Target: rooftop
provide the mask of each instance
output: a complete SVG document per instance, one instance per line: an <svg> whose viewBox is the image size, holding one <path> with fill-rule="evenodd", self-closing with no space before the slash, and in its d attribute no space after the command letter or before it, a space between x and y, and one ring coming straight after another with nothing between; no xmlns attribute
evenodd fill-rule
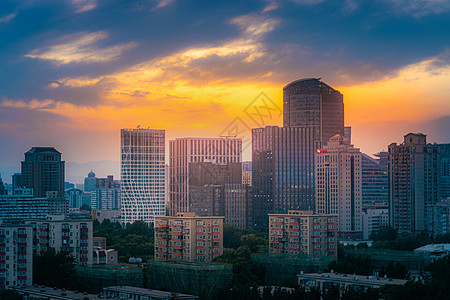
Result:
<svg viewBox="0 0 450 300"><path fill-rule="evenodd" d="M404 279L383 278L379 277L349 274L333 273L307 273L298 275L297 275L299 279L306 280L323 280L332 283L345 283L359 285L363 285L375 287L380 287L386 285L403 285L408 281Z"/></svg>
<svg viewBox="0 0 450 300"><path fill-rule="evenodd" d="M46 299L51 298L49 299L68 300L83 300L98 299L96 295L89 294L76 291L68 291L64 289L61 289L49 287L34 285L35 286L20 287L14 288L21 296L30 295L37 296L41 299Z"/></svg>
<svg viewBox="0 0 450 300"><path fill-rule="evenodd" d="M415 252L431 252L429 253L438 252L450 252L450 244L429 244L418 248L413 251Z"/></svg>
<svg viewBox="0 0 450 300"><path fill-rule="evenodd" d="M27 150L26 154L30 154L39 153L49 152L54 153L61 154L60 152L53 147L32 147L28 152Z"/></svg>
<svg viewBox="0 0 450 300"><path fill-rule="evenodd" d="M132 294L136 296L150 296L152 300L153 299L168 299L170 298L172 293L171 292L141 288L129 286L114 286L110 287L104 288L104 291L108 291L122 293ZM185 294L177 294L178 299L198 299L198 296L191 295Z"/></svg>

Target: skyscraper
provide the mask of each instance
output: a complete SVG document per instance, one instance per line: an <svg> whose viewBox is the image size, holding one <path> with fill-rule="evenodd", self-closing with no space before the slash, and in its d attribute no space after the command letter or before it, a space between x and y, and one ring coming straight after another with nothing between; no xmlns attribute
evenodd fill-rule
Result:
<svg viewBox="0 0 450 300"><path fill-rule="evenodd" d="M450 199L450 143L446 143L448 144L440 144L436 145L440 148L440 175L441 195L441 199L445 200Z"/></svg>
<svg viewBox="0 0 450 300"><path fill-rule="evenodd" d="M170 141L169 147L170 171L170 207L169 214L174 216L179 212L188 212L190 204L189 201L189 185L190 177L189 164L193 162L203 162L207 161L217 164L224 164L242 161L242 139L232 138L179 138Z"/></svg>
<svg viewBox="0 0 450 300"><path fill-rule="evenodd" d="M34 147L25 153L25 159L22 163L22 183L24 187L31 188L33 189L33 193L35 197L45 197L50 194L54 197L64 198L65 165L65 161L61 161L61 153L52 147Z"/></svg>
<svg viewBox="0 0 450 300"><path fill-rule="evenodd" d="M147 223L154 223L154 216L160 216L165 215L165 131L154 129L121 129L121 193L122 223L126 224L131 223L137 220L141 220Z"/></svg>
<svg viewBox="0 0 450 300"><path fill-rule="evenodd" d="M314 135L320 143L320 147L324 146L333 135L338 134L344 136L344 111L343 96L339 91L335 90L320 80L320 78L308 78L294 81L290 83L283 88L283 123L284 127L306 127L314 129Z"/></svg>
<svg viewBox="0 0 450 300"><path fill-rule="evenodd" d="M88 174L88 175L84 180L84 191L87 192L92 192L96 190L97 186L97 179L95 173L91 170Z"/></svg>
<svg viewBox="0 0 450 300"><path fill-rule="evenodd" d="M268 126L264 128L257 128L252 130L252 161L253 211L253 227L264 230L268 230L268 214L286 214L290 210L314 210L314 153L319 147L319 142L314 129L309 127L288 127Z"/></svg>
<svg viewBox="0 0 450 300"><path fill-rule="evenodd" d="M375 159L365 154L362 154L362 202L363 208L387 208L389 203L388 192L388 179L387 168L382 165L381 159Z"/></svg>
<svg viewBox="0 0 450 300"><path fill-rule="evenodd" d="M317 151L315 158L315 170L316 210L318 214L334 214L338 215L338 235L342 238L362 238L362 220L361 165L361 153L358 148L354 148L342 135L336 135L328 141L327 145Z"/></svg>
<svg viewBox="0 0 450 300"><path fill-rule="evenodd" d="M400 233L429 232L433 232L432 223L431 207L440 200L440 195L439 166L440 160L439 147L435 145L426 144L426 135L410 133L404 136L404 142L399 145L393 143L389 145L389 167L388 171L389 179L389 213L390 225Z"/></svg>

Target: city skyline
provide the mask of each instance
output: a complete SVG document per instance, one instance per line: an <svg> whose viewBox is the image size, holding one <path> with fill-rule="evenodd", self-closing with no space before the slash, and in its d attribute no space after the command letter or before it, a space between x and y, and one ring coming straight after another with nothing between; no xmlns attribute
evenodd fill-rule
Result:
<svg viewBox="0 0 450 300"><path fill-rule="evenodd" d="M103 160L118 161L120 156L120 129L139 126L166 129L167 141L183 137L218 137L239 116L249 128L247 137L251 136L251 129L267 125L282 126L282 115L275 114L263 124L256 119L249 118L246 110L262 92L281 109L284 85L300 78L319 77L344 95L345 125L352 126L353 142L364 153L371 155L387 148L389 144L408 132L423 132L431 141L441 143L449 140L449 133L443 129L449 127L450 93L444 86L450 79L448 37L450 5L440 1L384 1L369 4L356 1L249 1L230 7L219 1L206 6L180 1L144 1L128 4L117 1L66 1L42 2L6 1L0 12L0 33L5 42L0 51L0 56L5 63L0 72L3 80L0 84L0 139L9 141L2 151L0 167L14 166L21 158L19 154L33 146L53 146L63 152L66 161L82 163ZM248 146L244 151L244 160L251 159ZM152 30L134 30L137 28L156 28ZM32 29L28 25L31 19L35 24Z"/></svg>

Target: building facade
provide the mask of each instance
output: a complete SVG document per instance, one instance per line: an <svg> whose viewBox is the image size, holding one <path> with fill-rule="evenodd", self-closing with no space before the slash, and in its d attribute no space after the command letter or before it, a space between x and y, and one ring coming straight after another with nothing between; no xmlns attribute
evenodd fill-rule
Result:
<svg viewBox="0 0 450 300"><path fill-rule="evenodd" d="M141 220L149 224L154 222L155 216L165 215L165 131L154 129L121 129L121 199L122 221L125 224L132 223L137 220Z"/></svg>
<svg viewBox="0 0 450 300"><path fill-rule="evenodd" d="M361 170L361 152L347 141L342 135L336 135L331 138L326 146L317 150L315 158L315 166L316 212L320 214L334 214L338 215L338 235L342 238L362 238L362 198L361 179L362 175Z"/></svg>
<svg viewBox="0 0 450 300"><path fill-rule="evenodd" d="M433 236L448 234L450 233L450 197L442 200L435 204L430 206L430 215L431 219L430 222L432 225L433 230L432 232Z"/></svg>
<svg viewBox="0 0 450 300"><path fill-rule="evenodd" d="M382 166L380 159L375 159L365 154L362 154L362 204L363 208L383 207L387 208L389 204L388 189L388 178L387 167Z"/></svg>
<svg viewBox="0 0 450 300"><path fill-rule="evenodd" d="M252 163L251 161L247 161L242 163L242 182L243 184L252 185Z"/></svg>
<svg viewBox="0 0 450 300"><path fill-rule="evenodd" d="M389 226L389 212L388 208L364 208L362 217L363 231L363 239L368 240L371 234L380 230L385 229Z"/></svg>
<svg viewBox="0 0 450 300"><path fill-rule="evenodd" d="M252 129L252 175L253 197L253 227L268 231L268 213L286 213L290 210L313 210L315 205L314 182L314 154L320 145L313 128L266 126L268 127Z"/></svg>
<svg viewBox="0 0 450 300"><path fill-rule="evenodd" d="M211 261L215 258L223 254L223 217L205 217L195 216L195 213L187 212L189 213L178 213L176 217L165 217L159 216L155 218L155 260L202 261Z"/></svg>
<svg viewBox="0 0 450 300"><path fill-rule="evenodd" d="M438 144L437 146L439 147L440 153L440 183L441 195L441 199L446 199L450 198L450 143L446 144Z"/></svg>
<svg viewBox="0 0 450 300"><path fill-rule="evenodd" d="M224 213L225 217L224 222L234 228L243 230L251 226L252 222L252 206L252 187L247 184L224 184L224 206L225 204Z"/></svg>
<svg viewBox="0 0 450 300"><path fill-rule="evenodd" d="M65 192L65 198L67 199L69 207L69 211L75 211L79 210L83 203L83 197L84 193L82 190L74 188L70 188L72 189L67 189Z"/></svg>
<svg viewBox="0 0 450 300"><path fill-rule="evenodd" d="M33 251L36 253L42 253L47 251L51 248L72 255L77 263L81 265L91 265L93 262L93 223L92 219L73 219L67 218L63 215L48 215L45 219L25 220L25 223L33 225Z"/></svg>
<svg viewBox="0 0 450 300"><path fill-rule="evenodd" d="M37 218L44 218L49 214L61 213L65 214L68 213L68 201L64 198L57 198L35 197L31 195L4 195L0 197L0 220L13 220Z"/></svg>
<svg viewBox="0 0 450 300"><path fill-rule="evenodd" d="M0 225L0 290L17 286L29 286L33 284L32 276L33 252L33 241L32 226L23 224L10 224L4 223Z"/></svg>
<svg viewBox="0 0 450 300"><path fill-rule="evenodd" d="M242 139L232 138L179 138L170 141L169 145L170 173L170 179L169 214L173 216L178 212L188 212L190 207L189 187L191 174L189 168L190 163L210 162L216 164L239 163L242 161Z"/></svg>
<svg viewBox="0 0 450 300"><path fill-rule="evenodd" d="M33 189L33 193L35 197L47 197L49 192L53 194L56 197L64 197L65 166L65 162L61 160L61 153L52 147L34 147L25 153L25 159L22 163L22 186Z"/></svg>
<svg viewBox="0 0 450 300"><path fill-rule="evenodd" d="M286 214L269 214L269 252L272 254L281 254L298 255L303 254L313 256L320 256L337 257L337 215L329 215L315 214L311 211L290 211Z"/></svg>
<svg viewBox="0 0 450 300"><path fill-rule="evenodd" d="M435 145L426 144L426 135L410 133L404 136L404 142L399 145L392 143L389 147L389 211L390 225L400 233L429 232L433 231L432 225L430 221L431 206L437 203L440 199L440 160L439 147Z"/></svg>

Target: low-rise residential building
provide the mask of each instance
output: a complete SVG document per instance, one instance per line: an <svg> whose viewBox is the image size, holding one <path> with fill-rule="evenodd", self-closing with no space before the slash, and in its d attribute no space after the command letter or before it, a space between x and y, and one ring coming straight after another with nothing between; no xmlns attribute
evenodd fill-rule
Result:
<svg viewBox="0 0 450 300"><path fill-rule="evenodd" d="M119 263L118 256L118 251L114 249L103 249L99 247L94 247L93 252L93 264L95 265L108 264L117 264Z"/></svg>
<svg viewBox="0 0 450 300"><path fill-rule="evenodd" d="M185 213L178 213L176 217L165 217L161 216L155 217L155 260L174 260L197 261L210 261L223 254L223 221L224 217L210 216L212 217L200 217L191 212Z"/></svg>
<svg viewBox="0 0 450 300"><path fill-rule="evenodd" d="M176 296L175 300L176 299L185 300L194 300L200 298L197 296L185 294L179 294L173 295L173 293L165 291L153 290L143 288L128 286L113 286L111 287L107 287L103 289L103 296L108 299L128 299L151 300L155 300L162 299L160 300L170 299L174 296Z"/></svg>
<svg viewBox="0 0 450 300"><path fill-rule="evenodd" d="M15 286L26 286L32 284L32 247L33 241L32 226L23 224L8 224L4 223L0 225L0 290L3 289Z"/></svg>
<svg viewBox="0 0 450 300"><path fill-rule="evenodd" d="M67 218L63 215L48 215L46 219L25 220L25 223L33 225L33 249L35 253L42 253L53 247L57 251L69 252L75 259L78 264L85 265L90 265L93 261L93 223L92 219L73 219Z"/></svg>
<svg viewBox="0 0 450 300"><path fill-rule="evenodd" d="M88 300L99 299L98 295L91 294L75 291L69 291L65 289L61 289L52 287L48 287L35 285L28 286L18 287L12 288L16 291L21 295L23 300L39 300L43 299L50 300ZM110 300L119 300L119 298L110 298Z"/></svg>
<svg viewBox="0 0 450 300"><path fill-rule="evenodd" d="M362 217L363 223L363 239L368 240L372 232L376 232L386 228L389 226L389 212L388 208L367 208L363 209L363 213Z"/></svg>
<svg viewBox="0 0 450 300"><path fill-rule="evenodd" d="M334 286L338 287L340 291L344 291L349 287L365 290L369 288L379 288L386 285L403 285L408 281L403 279L382 278L380 277L368 276L351 274L329 273L307 273L298 275L298 284L308 290L313 286L325 291Z"/></svg>
<svg viewBox="0 0 450 300"><path fill-rule="evenodd" d="M269 252L272 254L287 254L296 255L303 254L315 256L322 256L337 257L337 215L313 214L313 211L305 211L291 210L286 214L269 214Z"/></svg>

